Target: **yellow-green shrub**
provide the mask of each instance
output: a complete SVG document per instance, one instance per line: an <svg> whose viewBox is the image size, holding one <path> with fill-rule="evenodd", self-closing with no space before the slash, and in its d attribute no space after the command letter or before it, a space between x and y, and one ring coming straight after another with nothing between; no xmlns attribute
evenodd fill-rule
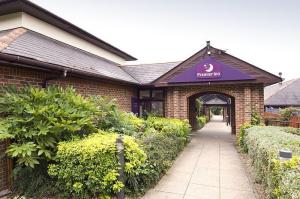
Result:
<svg viewBox="0 0 300 199"><path fill-rule="evenodd" d="M152 117L148 117L146 121L146 129L153 128L161 133L175 135L179 137L184 137L188 138L191 128L187 120L183 120L171 118Z"/></svg>
<svg viewBox="0 0 300 199"><path fill-rule="evenodd" d="M240 130L238 136L239 136L238 139L238 143L243 152L247 152L247 148L245 144L244 143L244 139L246 131L246 129L250 128L252 125L248 123L245 123L241 125Z"/></svg>
<svg viewBox="0 0 300 199"><path fill-rule="evenodd" d="M75 196L88 197L94 197L110 195L117 192L124 187L124 184L118 180L118 171L120 167L118 160L116 145L117 134L100 132L89 136L85 139L59 143L57 155L57 162L50 165L48 171L49 175L56 179L62 190ZM146 155L139 147L132 137L126 136L124 137L125 157L125 175L138 175L139 167L146 161Z"/></svg>

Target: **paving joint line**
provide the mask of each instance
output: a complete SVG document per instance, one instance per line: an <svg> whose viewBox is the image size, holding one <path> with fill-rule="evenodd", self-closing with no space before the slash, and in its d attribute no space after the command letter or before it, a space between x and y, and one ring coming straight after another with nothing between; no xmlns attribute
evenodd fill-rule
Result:
<svg viewBox="0 0 300 199"><path fill-rule="evenodd" d="M201 150L198 156L194 167L188 182L187 186L183 195L183 199L185 197L188 189L191 183L191 180L194 174L198 164L200 157L202 154L204 146L204 143L202 143Z"/></svg>
<svg viewBox="0 0 300 199"><path fill-rule="evenodd" d="M220 142L219 145L219 199L221 199L221 162L220 164L221 160L221 156L220 158L221 155L220 150Z"/></svg>

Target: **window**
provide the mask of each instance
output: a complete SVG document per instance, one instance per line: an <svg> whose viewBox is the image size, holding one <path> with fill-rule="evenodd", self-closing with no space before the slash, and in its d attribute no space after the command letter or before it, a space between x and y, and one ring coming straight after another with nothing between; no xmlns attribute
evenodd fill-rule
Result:
<svg viewBox="0 0 300 199"><path fill-rule="evenodd" d="M158 99L163 100L163 90L152 90L152 98L154 99Z"/></svg>
<svg viewBox="0 0 300 199"><path fill-rule="evenodd" d="M149 99L150 97L150 90L140 90L139 96L141 96L138 98L143 99Z"/></svg>
<svg viewBox="0 0 300 199"><path fill-rule="evenodd" d="M139 107L139 115L142 117L146 117L150 114L156 116L164 116L164 91L161 89L146 89L144 90L140 90L139 93L140 106Z"/></svg>
<svg viewBox="0 0 300 199"><path fill-rule="evenodd" d="M152 101L151 104L151 114L158 116L163 116L164 114L163 105L163 101Z"/></svg>

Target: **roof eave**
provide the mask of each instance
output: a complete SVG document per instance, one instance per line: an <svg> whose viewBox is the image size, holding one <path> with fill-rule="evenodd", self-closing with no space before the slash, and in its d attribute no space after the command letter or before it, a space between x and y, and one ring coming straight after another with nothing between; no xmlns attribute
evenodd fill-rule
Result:
<svg viewBox="0 0 300 199"><path fill-rule="evenodd" d="M25 12L46 22L74 35L75 35L96 45L106 50L119 56L127 61L133 61L137 60L136 58L119 49L104 41L91 34L75 25L50 12L47 10L27 0L2 0L0 3L1 10L0 11L0 15L10 14L17 12Z"/></svg>
<svg viewBox="0 0 300 199"><path fill-rule="evenodd" d="M84 71L78 70L71 68L58 65L49 63L47 63L33 59L28 58L4 53L0 53L0 61L4 62L11 65L19 66L38 69L44 69L59 71L63 71L67 70L70 73L72 73L80 75L86 77L92 77L96 78L105 79L113 81L118 82L135 85L140 85L139 83L135 82L128 81L115 78L109 77L102 75Z"/></svg>

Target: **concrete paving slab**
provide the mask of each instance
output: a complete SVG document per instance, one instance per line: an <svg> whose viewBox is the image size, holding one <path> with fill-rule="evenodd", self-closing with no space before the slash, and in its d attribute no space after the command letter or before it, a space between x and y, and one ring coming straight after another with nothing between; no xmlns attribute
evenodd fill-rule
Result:
<svg viewBox="0 0 300 199"><path fill-rule="evenodd" d="M193 133L193 137L190 144L186 148L178 157L172 167L162 179L155 188L147 192L143 198L146 199L162 199L171 198L192 199L252 199L256 198L253 189L235 146L235 137L230 132L230 127L226 126L226 124L220 121L220 117L214 117L205 127L198 131Z"/></svg>

